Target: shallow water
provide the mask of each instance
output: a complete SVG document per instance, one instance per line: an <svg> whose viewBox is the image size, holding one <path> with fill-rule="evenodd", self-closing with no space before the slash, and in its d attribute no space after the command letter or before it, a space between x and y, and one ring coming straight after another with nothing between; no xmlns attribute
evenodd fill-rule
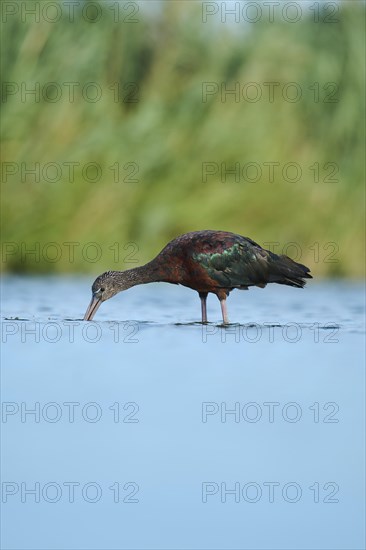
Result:
<svg viewBox="0 0 366 550"><path fill-rule="evenodd" d="M363 285L312 281L304 291L273 284L264 290L234 291L227 300L232 326L220 327L220 307L216 297L208 297L209 326L199 325L200 303L197 294L185 288L162 284L135 287L102 305L91 324L81 321L89 302L92 277L4 277L2 287L2 547L9 549L336 549L364 549L364 348L365 338Z"/></svg>

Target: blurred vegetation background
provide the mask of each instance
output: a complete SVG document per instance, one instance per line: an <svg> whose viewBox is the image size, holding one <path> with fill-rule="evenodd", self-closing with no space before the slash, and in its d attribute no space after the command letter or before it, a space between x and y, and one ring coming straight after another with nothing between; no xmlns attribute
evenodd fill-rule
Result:
<svg viewBox="0 0 366 550"><path fill-rule="evenodd" d="M271 23L264 15L257 23L220 21L220 13L202 20L202 2L159 2L145 10L142 2L119 4L119 14L105 2L92 2L85 18L80 1L72 22L64 9L56 22L46 21L55 17L52 7L39 22L19 12L6 18L2 25L2 209L3 271L24 272L94 272L132 267L134 262L143 263L156 254L170 239L182 233L200 229L223 229L249 236L261 244L278 242L275 252L283 251L310 266L317 276L362 276L364 266L364 32L365 6L363 2L344 2L336 14L337 22L330 22L329 6L320 9L319 22L314 21L315 14L304 6L302 20L292 24L279 16ZM223 164L229 169L239 165L239 177L221 170ZM24 171L39 165L39 179ZM240 97L221 92L239 87ZM275 83L273 102L268 91L270 82ZM289 163L301 168L301 177L297 182L295 169ZM63 243L74 243L74 258L70 258L70 246ZM70 98L70 83L75 83L73 102ZM36 94L27 94L25 89L38 88ZM274 163L272 179L268 163ZM263 96L254 102L258 89ZM33 247L37 254L24 254ZM300 88L301 99L293 99ZM90 242L97 243L98 248L88 247Z"/></svg>

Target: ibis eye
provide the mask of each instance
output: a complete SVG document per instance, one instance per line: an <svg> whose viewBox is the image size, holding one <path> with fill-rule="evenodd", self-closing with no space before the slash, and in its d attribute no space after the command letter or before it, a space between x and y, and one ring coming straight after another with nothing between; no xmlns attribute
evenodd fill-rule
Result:
<svg viewBox="0 0 366 550"><path fill-rule="evenodd" d="M104 292L105 290L104 286L103 288L102 286L100 289L101 292Z"/></svg>

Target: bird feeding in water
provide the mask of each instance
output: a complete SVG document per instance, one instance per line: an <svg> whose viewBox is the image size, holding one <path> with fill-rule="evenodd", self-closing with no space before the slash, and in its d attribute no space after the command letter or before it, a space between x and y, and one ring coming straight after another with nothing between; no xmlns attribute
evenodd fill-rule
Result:
<svg viewBox="0 0 366 550"><path fill-rule="evenodd" d="M251 285L263 288L269 283L277 283L302 288L306 283L305 278L312 278L309 268L296 262L284 255L277 255L265 249L250 239L230 232L205 230L184 234L170 241L165 247L153 260L142 266L122 271L108 271L97 277L92 286L92 298L83 320L92 320L99 306L119 292L140 284L155 282L166 282L186 286L198 292L201 302L202 323L207 323L206 301L209 292L215 294L220 301L223 323L229 324L226 302L226 298L233 289L248 289Z"/></svg>

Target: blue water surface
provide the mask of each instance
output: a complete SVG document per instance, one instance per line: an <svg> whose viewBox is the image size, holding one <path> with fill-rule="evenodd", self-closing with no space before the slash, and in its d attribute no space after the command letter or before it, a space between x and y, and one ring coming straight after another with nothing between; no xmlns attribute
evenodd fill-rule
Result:
<svg viewBox="0 0 366 550"><path fill-rule="evenodd" d="M343 282L311 282L304 291L278 285L232 293L227 301L232 325L221 327L219 301L212 295L208 301L209 325L201 326L199 296L186 288L161 283L135 287L102 305L91 324L81 320L89 302L92 277L4 277L2 283L2 355L1 378L2 406L2 547L8 549L160 549L318 549L364 549L364 445L365 441L364 292L362 284Z"/></svg>

